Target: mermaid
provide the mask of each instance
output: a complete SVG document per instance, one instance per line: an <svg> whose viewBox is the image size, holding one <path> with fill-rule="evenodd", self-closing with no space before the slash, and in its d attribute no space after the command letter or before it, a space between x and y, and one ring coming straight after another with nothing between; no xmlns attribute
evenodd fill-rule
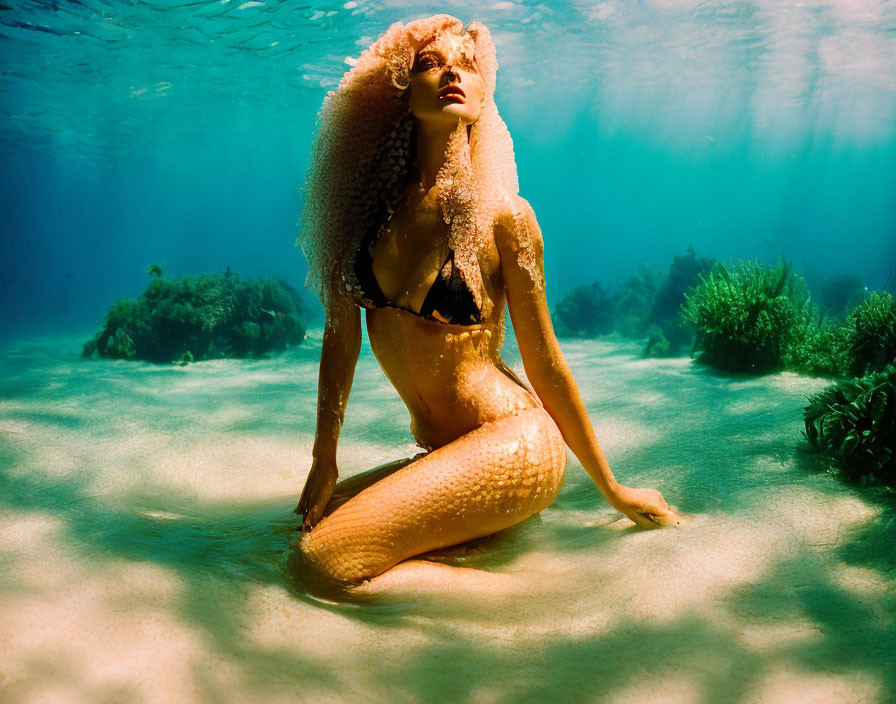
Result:
<svg viewBox="0 0 896 704"><path fill-rule="evenodd" d="M395 23L361 55L324 102L305 187L300 243L309 263L308 286L317 291L326 312L319 375L317 421L311 467L296 510L303 518L293 567L306 587L325 595L375 594L398 571L435 565L420 556L500 531L550 506L563 485L567 444L611 506L645 529L675 523L678 515L655 489L625 487L615 479L597 441L579 391L554 334L545 296L542 235L531 206L519 194L512 142L494 102L497 61L488 29L476 21L466 27L455 17L440 15L406 24ZM374 356L410 411L412 436L424 451L337 483L336 448L361 344L362 307ZM501 359L507 308L530 388Z"/></svg>

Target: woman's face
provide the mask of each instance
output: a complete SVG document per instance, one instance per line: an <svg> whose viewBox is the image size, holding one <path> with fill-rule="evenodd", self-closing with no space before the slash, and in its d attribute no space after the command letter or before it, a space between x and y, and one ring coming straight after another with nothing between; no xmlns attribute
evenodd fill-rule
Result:
<svg viewBox="0 0 896 704"><path fill-rule="evenodd" d="M410 96L410 111L418 120L447 123L453 126L459 122L470 125L479 118L485 91L484 83L473 59L473 41L468 37L462 37L450 32L443 32L417 52L411 73Z"/></svg>

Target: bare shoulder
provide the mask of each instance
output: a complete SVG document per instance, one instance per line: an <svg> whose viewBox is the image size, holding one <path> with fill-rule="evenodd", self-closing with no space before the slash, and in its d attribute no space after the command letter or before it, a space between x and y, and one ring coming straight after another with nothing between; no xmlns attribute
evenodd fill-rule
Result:
<svg viewBox="0 0 896 704"><path fill-rule="evenodd" d="M501 252L514 252L534 246L537 251L542 251L543 243L540 229L537 222L533 208L527 200L517 194L505 194L495 214L494 227L494 233L496 244Z"/></svg>

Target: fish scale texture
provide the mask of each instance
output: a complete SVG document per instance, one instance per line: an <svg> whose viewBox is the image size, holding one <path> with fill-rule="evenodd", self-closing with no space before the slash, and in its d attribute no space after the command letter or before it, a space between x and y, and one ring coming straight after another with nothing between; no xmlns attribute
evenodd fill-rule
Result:
<svg viewBox="0 0 896 704"><path fill-rule="evenodd" d="M404 559L437 548L449 546L499 531L551 505L561 488L565 472L567 448L555 422L543 408L534 408L487 423L369 486L326 517L301 539L300 548L309 567L332 581L353 584L380 574Z"/></svg>

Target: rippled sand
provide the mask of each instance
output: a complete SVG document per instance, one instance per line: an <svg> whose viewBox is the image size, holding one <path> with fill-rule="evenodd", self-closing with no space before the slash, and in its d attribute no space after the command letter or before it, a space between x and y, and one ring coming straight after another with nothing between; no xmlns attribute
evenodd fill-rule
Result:
<svg viewBox="0 0 896 704"><path fill-rule="evenodd" d="M853 488L820 471L815 457L800 452L803 398L827 383L790 374L729 379L693 366L689 360L639 360L638 345L623 341L563 344L611 466L623 483L654 487L694 519L683 528L644 532L607 506L571 454L566 484L554 506L511 530L472 544L465 555L442 560L466 570L437 570L421 584L399 581L387 605L351 606L320 603L292 590L284 573L288 544L297 520L292 512L307 471L313 437L319 336L275 360L206 362L183 368L79 359L79 338L33 339L6 345L0 366L0 696L4 702L530 702L887 702L896 699L896 568L894 503L880 492ZM364 347L339 448L344 477L417 451L409 435L407 412Z"/></svg>

